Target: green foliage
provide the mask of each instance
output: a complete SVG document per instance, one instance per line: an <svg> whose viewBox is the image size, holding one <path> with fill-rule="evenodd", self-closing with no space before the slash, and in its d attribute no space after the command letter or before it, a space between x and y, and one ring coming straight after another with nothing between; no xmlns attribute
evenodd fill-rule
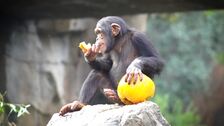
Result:
<svg viewBox="0 0 224 126"><path fill-rule="evenodd" d="M8 103L4 102L4 98L2 97L5 96L0 93L0 124L4 124L6 125L8 121L8 117L9 117L11 113L15 113L17 116L18 117L19 117L25 114L29 114L28 110L27 110L30 106L31 105L16 104ZM6 110L10 110L9 111L7 114Z"/></svg>
<svg viewBox="0 0 224 126"><path fill-rule="evenodd" d="M148 31L150 38L155 46L159 51L161 55L165 61L165 67L159 78L156 78L157 95L154 100L158 103L160 107L162 112L171 125L176 126L198 126L200 120L192 103L192 97L195 93L199 93L208 89L211 71L216 60L220 63L224 63L224 35L223 37L224 29L224 11L196 11L198 12L177 13L173 13L153 14L149 16L148 23Z"/></svg>
<svg viewBox="0 0 224 126"><path fill-rule="evenodd" d="M169 123L173 126L200 126L200 118L197 114L195 108L194 110L192 104L185 109L184 108L183 101L177 97L172 96L172 97L169 95L158 95L152 100L160 106L160 109L162 113ZM172 104L171 102L172 100Z"/></svg>
<svg viewBox="0 0 224 126"><path fill-rule="evenodd" d="M167 14L153 14L149 16L148 25L148 31L149 35L165 61L165 68L163 72L157 81L157 86L162 90L170 93L174 95L178 96L183 99L185 103L190 102L192 93L208 89L207 88L209 78L214 61L217 52L220 52L224 50L224 38L222 34L224 33L224 11L202 11L200 12L177 13ZM219 58L222 62L222 58Z"/></svg>
<svg viewBox="0 0 224 126"><path fill-rule="evenodd" d="M224 52L220 53L218 53L216 57L216 58L218 62L218 63L223 64L224 64Z"/></svg>

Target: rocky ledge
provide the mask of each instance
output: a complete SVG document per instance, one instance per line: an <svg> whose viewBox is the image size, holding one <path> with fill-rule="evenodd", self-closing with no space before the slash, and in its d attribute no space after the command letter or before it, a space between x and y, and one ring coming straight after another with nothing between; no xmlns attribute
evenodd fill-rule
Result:
<svg viewBox="0 0 224 126"><path fill-rule="evenodd" d="M111 105L99 105L89 106L91 105L86 106L80 111L69 113L63 116L59 116L58 112L54 114L48 123L47 126L170 126L168 122L166 120L162 115L161 113L158 105L150 101L146 101L148 102L138 103L140 104L130 105L120 106L115 104Z"/></svg>

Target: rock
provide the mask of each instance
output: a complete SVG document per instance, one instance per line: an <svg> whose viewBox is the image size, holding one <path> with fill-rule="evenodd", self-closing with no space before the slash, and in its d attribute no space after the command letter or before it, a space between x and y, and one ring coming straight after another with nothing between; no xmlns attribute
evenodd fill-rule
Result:
<svg viewBox="0 0 224 126"><path fill-rule="evenodd" d="M81 86L90 69L79 51L78 43L81 39L85 39L87 41L93 40L95 38L94 34L89 35L87 31L92 33L95 26L96 21L85 19L83 19L82 22L87 22L92 25L91 29L82 32L82 29L76 29L62 25L57 27L64 27L60 31L55 27L51 27L50 23L56 24L61 21L50 21L52 22L44 21L30 21L24 22L24 26L15 26L15 27L10 36L10 42L7 46L6 51L6 72L7 92L7 96L11 102L16 103L30 104L39 111L44 114L51 114L58 110L63 104L70 102L78 97ZM75 31L81 32L77 35L72 33ZM81 19L77 19L77 22L81 22ZM61 24L65 24L69 21L65 20L66 21ZM87 35L92 37L83 37L81 36L87 36ZM74 23L74 19L70 21ZM74 45L76 41L77 45Z"/></svg>
<svg viewBox="0 0 224 126"><path fill-rule="evenodd" d="M86 106L81 110L76 112L68 113L63 116L59 116L59 114L57 113L53 115L51 119L48 123L47 126L170 126L169 124L160 112L159 107L158 105L150 101L145 102L134 105L132 105L120 106L115 104L113 105L99 105L89 106L91 105Z"/></svg>

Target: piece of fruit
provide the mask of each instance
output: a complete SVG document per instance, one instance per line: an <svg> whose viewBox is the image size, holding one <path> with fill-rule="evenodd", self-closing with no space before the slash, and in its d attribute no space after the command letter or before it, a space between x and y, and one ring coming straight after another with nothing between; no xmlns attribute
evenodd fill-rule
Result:
<svg viewBox="0 0 224 126"><path fill-rule="evenodd" d="M143 102L150 99L150 98L154 96L155 90L155 85L153 81L147 76L143 74L143 79L144 80L140 81L140 76L138 79L136 83L137 84L133 84L133 79L132 79L130 84L129 85L126 81L125 83L125 76L123 76L118 85L117 92L119 97L124 104L133 104Z"/></svg>
<svg viewBox="0 0 224 126"><path fill-rule="evenodd" d="M89 48L90 49L91 48L91 44L90 43L86 44L85 42L80 42L79 45L80 50L81 49L83 53L87 52Z"/></svg>

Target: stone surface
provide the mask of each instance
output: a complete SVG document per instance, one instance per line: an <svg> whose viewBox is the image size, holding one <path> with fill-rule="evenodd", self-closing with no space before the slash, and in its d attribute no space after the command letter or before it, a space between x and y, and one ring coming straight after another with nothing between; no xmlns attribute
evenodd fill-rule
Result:
<svg viewBox="0 0 224 126"><path fill-rule="evenodd" d="M7 46L6 51L7 56L6 59L6 65L7 95L10 101L17 103L31 104L33 106L42 113L51 114L58 110L62 105L75 99L78 97L82 82L87 75L89 68L83 59L82 55L80 54L78 46L78 42L82 39L89 41L94 39L94 34L88 36L88 29L87 32L83 32L84 26L82 29L78 27L72 28L67 26L76 19L71 20L57 21L29 21L25 22L24 26L16 26L12 32L10 38L10 42ZM78 24L86 21L85 25L89 26L89 31L93 29L97 20L81 19L83 20L77 20ZM58 25L60 21L63 25ZM57 27L64 27L59 29L58 31ZM78 30L79 34L75 34ZM57 25L50 25L52 24L57 24ZM78 35L80 38L77 39ZM41 26L37 24L41 24L42 28Z"/></svg>
<svg viewBox="0 0 224 126"><path fill-rule="evenodd" d="M48 126L170 126L168 122L165 119L160 112L159 108L155 103L148 101L146 102L141 103L134 105L121 106L115 105L104 105L86 106L81 110L76 112L68 113L67 114L63 116L59 116L58 113L54 114L51 119L47 125Z"/></svg>

